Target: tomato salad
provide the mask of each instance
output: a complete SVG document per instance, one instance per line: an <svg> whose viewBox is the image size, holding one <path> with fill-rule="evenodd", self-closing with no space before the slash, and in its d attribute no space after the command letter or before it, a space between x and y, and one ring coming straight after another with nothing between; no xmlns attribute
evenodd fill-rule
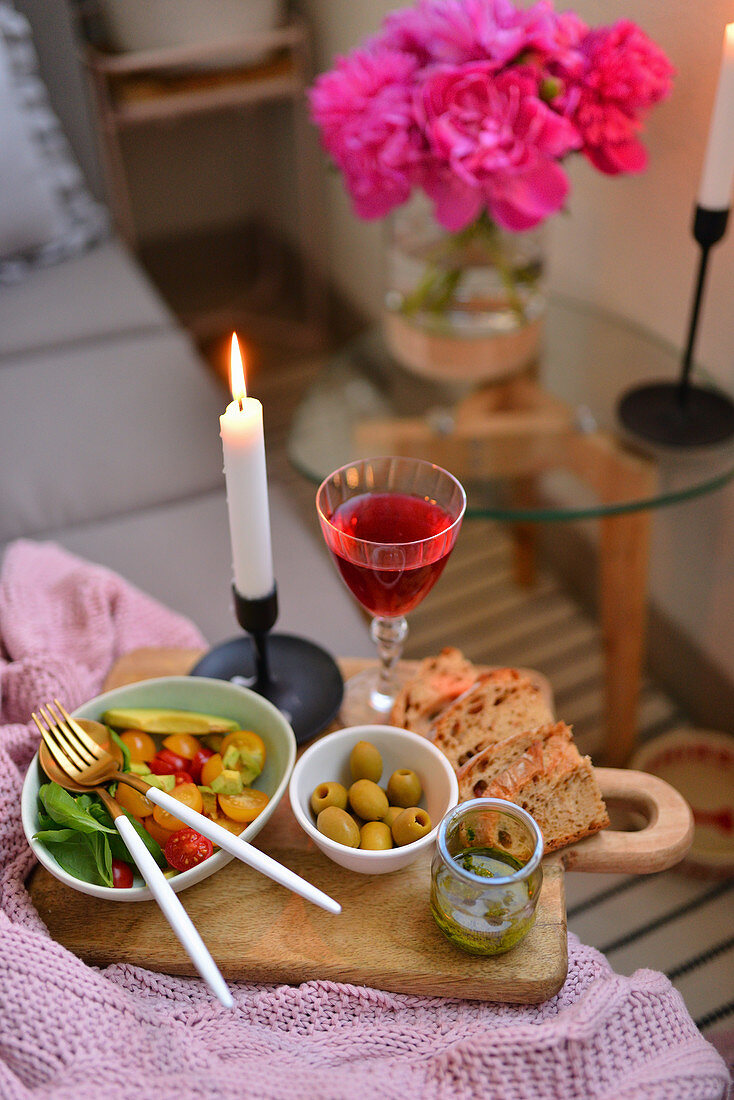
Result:
<svg viewBox="0 0 734 1100"><path fill-rule="evenodd" d="M122 769L136 774L182 803L238 835L268 805L268 795L251 786L264 768L266 749L262 738L253 730L231 729L226 733L212 732L201 735L179 731L186 726L186 712L170 710L171 726L178 731L157 739L143 729L114 729L108 724L109 741L103 746L116 757ZM103 805L95 794L83 794L75 797L55 783L46 783L39 791L39 830L36 834L63 868L76 877L118 889L133 886L133 862ZM212 842L126 783L118 783L111 791L160 866L170 874L186 871L206 860L214 850Z"/></svg>

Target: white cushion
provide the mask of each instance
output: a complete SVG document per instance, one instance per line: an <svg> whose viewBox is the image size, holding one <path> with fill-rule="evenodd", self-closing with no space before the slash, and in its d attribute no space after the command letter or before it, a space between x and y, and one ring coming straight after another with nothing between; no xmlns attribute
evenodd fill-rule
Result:
<svg viewBox="0 0 734 1100"><path fill-rule="evenodd" d="M223 465L218 417L227 405L227 393L206 370L187 337L182 332L170 331L157 334L129 334L86 345L6 359L0 369L0 407L3 411L3 429L0 435L0 542L22 535L28 536L177 499L221 485Z"/></svg>
<svg viewBox="0 0 734 1100"><path fill-rule="evenodd" d="M105 210L91 198L56 117L50 107L45 87L40 77L28 21L9 4L0 0L0 194L2 198L0 221L0 283L17 282L34 266L49 264L81 251L106 232L107 219Z"/></svg>
<svg viewBox="0 0 734 1100"><path fill-rule="evenodd" d="M18 285L0 287L0 358L24 352L35 353L40 350L125 332L169 327L174 324L172 316L149 281L121 243L113 238L97 244L84 253L55 266L35 269Z"/></svg>
<svg viewBox="0 0 734 1100"><path fill-rule="evenodd" d="M39 153L27 132L21 111L15 99L10 77L10 63L3 39L0 35L0 122L2 138L0 142L0 193L3 197L0 206L0 256L6 257L39 246L63 232L62 215Z"/></svg>
<svg viewBox="0 0 734 1100"><path fill-rule="evenodd" d="M232 606L231 585L232 580L231 553L224 488L191 499L69 530L51 533L49 537L81 556L108 566L170 607L192 618L212 644L241 634ZM269 489L274 566L278 589L279 615L275 630L311 638L336 655L375 657L367 622L341 581L316 528L315 512L312 528L299 517L284 488L271 482Z"/></svg>

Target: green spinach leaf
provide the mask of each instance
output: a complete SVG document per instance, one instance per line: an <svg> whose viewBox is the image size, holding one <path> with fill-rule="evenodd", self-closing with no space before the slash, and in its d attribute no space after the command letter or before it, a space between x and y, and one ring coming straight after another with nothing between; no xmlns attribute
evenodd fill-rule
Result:
<svg viewBox="0 0 734 1100"><path fill-rule="evenodd" d="M160 845L136 819L128 811L122 810L133 826L148 850L161 868L167 868L168 864ZM110 835L109 840L114 858L133 864L134 862L119 833L115 830L114 835ZM112 819L103 805L99 802L91 811L96 818L103 824L113 824Z"/></svg>
<svg viewBox="0 0 734 1100"><path fill-rule="evenodd" d="M95 859L97 870L104 884L109 887L113 887L112 866L111 837L104 833L97 832L93 834L86 834L85 838L91 849Z"/></svg>
<svg viewBox="0 0 734 1100"><path fill-rule="evenodd" d="M45 828L35 833L33 839L38 840L47 845L53 843L61 843L76 835L75 831L71 829L61 829Z"/></svg>
<svg viewBox="0 0 734 1100"><path fill-rule="evenodd" d="M39 791L39 798L47 813L57 825L83 833L104 832L111 832L108 826L102 824L93 817L89 809L93 803L89 795L81 795L76 799L57 783L53 782L42 786Z"/></svg>
<svg viewBox="0 0 734 1100"><path fill-rule="evenodd" d="M47 847L58 863L67 873L78 879L98 885L106 885L99 872L96 855L88 843L88 834L76 832L69 838L58 844L48 843Z"/></svg>

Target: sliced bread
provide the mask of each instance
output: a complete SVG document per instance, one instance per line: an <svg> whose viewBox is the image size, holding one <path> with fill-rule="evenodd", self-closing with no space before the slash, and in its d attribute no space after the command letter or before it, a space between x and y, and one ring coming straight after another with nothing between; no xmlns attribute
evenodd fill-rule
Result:
<svg viewBox="0 0 734 1100"><path fill-rule="evenodd" d="M580 755L572 739L570 728L562 722L533 731L517 734L487 748L468 762L459 772L460 801L480 797L504 798L523 807L535 818L543 834L545 850L551 851L565 846L608 826L609 819L590 760Z"/></svg>
<svg viewBox="0 0 734 1100"><path fill-rule="evenodd" d="M443 711L434 724L433 741L449 759L457 770L472 757L492 745L514 734L536 729L552 722L554 717L545 694L525 673L513 668L501 668L482 674L470 688Z"/></svg>
<svg viewBox="0 0 734 1100"><path fill-rule="evenodd" d="M422 660L415 676L398 693L390 717L391 724L427 736L436 716L455 699L461 695L476 681L477 671L458 649L446 646L437 656Z"/></svg>

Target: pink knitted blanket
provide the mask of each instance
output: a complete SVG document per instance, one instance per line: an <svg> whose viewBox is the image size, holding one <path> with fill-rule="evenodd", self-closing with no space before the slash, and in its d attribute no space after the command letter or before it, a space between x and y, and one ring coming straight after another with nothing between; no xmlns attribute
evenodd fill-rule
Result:
<svg viewBox="0 0 734 1100"><path fill-rule="evenodd" d="M58 693L72 707L98 692L111 663L121 654L141 645L202 645L198 630L107 570L81 561L51 544L17 542L8 548L0 581L0 638L2 705L0 751L0 1100L166 1098L356 1100L453 1100L463 1098L551 1100L717 1100L726 1094L728 1075L723 1061L696 1029L680 997L663 974L642 969L630 977L616 976L602 955L569 936L570 973L562 991L542 1006L514 1006L406 996L324 981L290 987L234 984L235 1010L221 1008L199 980L173 978L126 965L92 969L50 939L23 886L33 860L22 832L19 809L22 780L39 738L29 723L30 710L41 700Z"/></svg>

